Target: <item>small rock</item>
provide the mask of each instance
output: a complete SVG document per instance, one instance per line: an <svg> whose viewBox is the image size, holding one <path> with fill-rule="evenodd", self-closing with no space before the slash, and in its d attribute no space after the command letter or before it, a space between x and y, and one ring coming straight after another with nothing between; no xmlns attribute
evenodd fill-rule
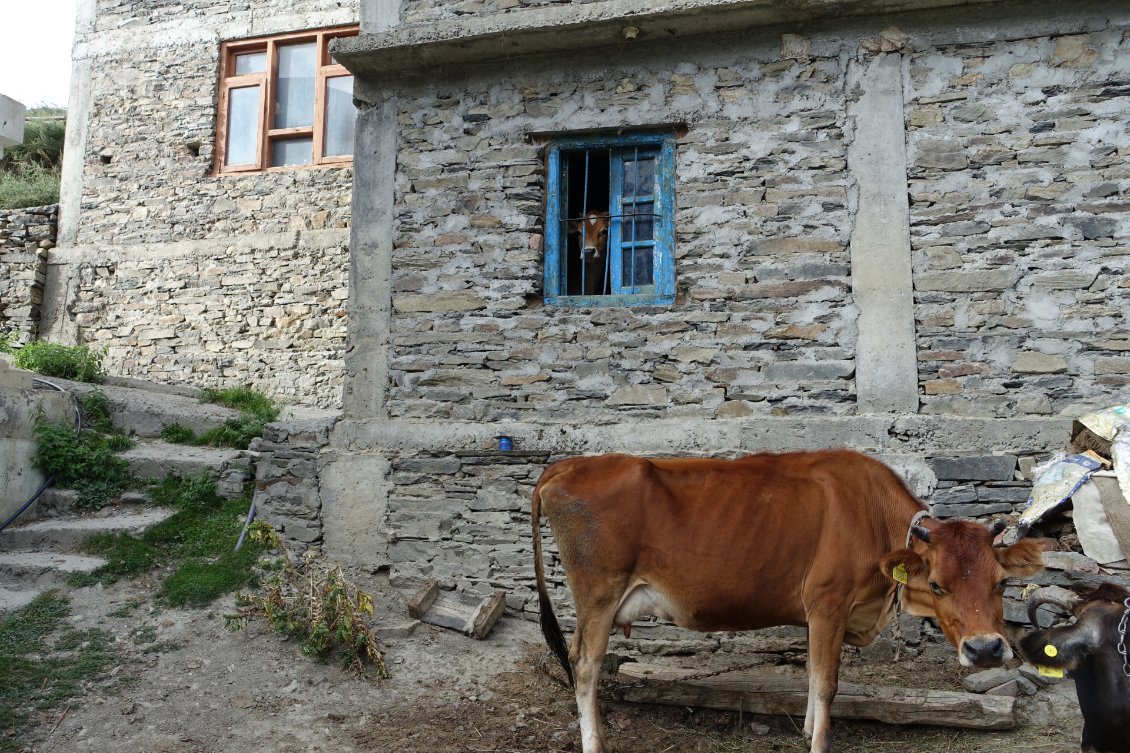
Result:
<svg viewBox="0 0 1130 753"><path fill-rule="evenodd" d="M969 675L962 680L962 685L967 691L975 693L984 693L1014 679L1016 673L1012 670L1001 668L994 668Z"/></svg>
<svg viewBox="0 0 1130 753"><path fill-rule="evenodd" d="M1002 684L985 691L986 695L1004 696L1015 697L1019 694L1019 688L1017 680L1013 679Z"/></svg>

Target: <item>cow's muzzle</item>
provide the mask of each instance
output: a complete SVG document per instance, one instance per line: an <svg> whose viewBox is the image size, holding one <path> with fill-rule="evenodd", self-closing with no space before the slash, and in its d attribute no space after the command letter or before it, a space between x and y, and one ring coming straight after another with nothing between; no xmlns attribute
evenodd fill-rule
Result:
<svg viewBox="0 0 1130 753"><path fill-rule="evenodd" d="M962 641L959 654L960 662L966 666L983 667L997 667L1012 658L1013 653L1007 641L1000 634L990 634L968 638Z"/></svg>

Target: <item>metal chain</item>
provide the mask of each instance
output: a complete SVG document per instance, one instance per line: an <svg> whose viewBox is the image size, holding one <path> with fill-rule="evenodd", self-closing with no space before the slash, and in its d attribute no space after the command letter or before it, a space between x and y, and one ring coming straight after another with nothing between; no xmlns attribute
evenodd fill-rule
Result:
<svg viewBox="0 0 1130 753"><path fill-rule="evenodd" d="M1123 602L1126 608L1121 618L1119 625L1119 641L1117 649L1123 660L1123 671L1125 676L1130 678L1130 656L1128 656L1127 639L1127 633L1128 621L1130 621L1130 596Z"/></svg>

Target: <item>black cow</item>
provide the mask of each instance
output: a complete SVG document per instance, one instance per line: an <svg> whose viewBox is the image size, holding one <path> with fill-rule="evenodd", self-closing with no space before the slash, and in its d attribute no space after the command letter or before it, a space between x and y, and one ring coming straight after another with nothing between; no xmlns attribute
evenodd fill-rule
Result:
<svg viewBox="0 0 1130 753"><path fill-rule="evenodd" d="M1029 620L1036 626L1036 610L1041 604L1052 603L1067 609L1075 617L1072 624L1033 631L1022 638L1019 645L1021 653L1035 665L1069 671L1074 681L1084 724L1081 739L1081 753L1130 753L1130 661L1127 657L1127 630L1130 619L1130 590L1111 583L1105 583L1086 595L1067 601L1042 588L1031 596L1028 602Z"/></svg>

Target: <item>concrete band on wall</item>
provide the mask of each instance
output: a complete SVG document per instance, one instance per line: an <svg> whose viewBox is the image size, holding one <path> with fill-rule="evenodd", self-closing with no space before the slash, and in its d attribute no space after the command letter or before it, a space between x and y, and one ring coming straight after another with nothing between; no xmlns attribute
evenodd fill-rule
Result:
<svg viewBox="0 0 1130 753"><path fill-rule="evenodd" d="M390 562L395 582L408 588L427 575L472 589L508 588L514 609L530 607L528 497L540 468L557 456L595 451L707 455L848 445L874 453L898 468L945 515L1013 514L1023 505L1029 483L1018 476L1022 462L1064 447L1073 416L1120 398L1130 303L1118 281L1128 262L1126 139L1127 19L1090 4L1066 20L1059 7L1000 5L962 10L960 26L943 12L826 22L634 48L443 65L443 32L412 26L355 41L342 55L364 75L357 92L372 105L358 143L397 144L395 151L367 150L357 169L381 176L372 187L393 210L354 216L354 233L378 253L354 257L354 276L369 278L368 319L350 323L363 368L347 365L347 390L359 398L331 433L320 489L339 505L324 540L338 554L364 562ZM542 175L540 152L525 134L670 122L688 124L677 155L679 301L670 309L576 310L539 308ZM1061 312L1099 315L1099 327L1060 329L1049 317ZM430 62L399 80L376 62L400 56ZM371 480L368 500L340 493L359 473ZM494 451L499 433L514 437L518 455ZM939 471L937 461L962 456L960 471Z"/></svg>

